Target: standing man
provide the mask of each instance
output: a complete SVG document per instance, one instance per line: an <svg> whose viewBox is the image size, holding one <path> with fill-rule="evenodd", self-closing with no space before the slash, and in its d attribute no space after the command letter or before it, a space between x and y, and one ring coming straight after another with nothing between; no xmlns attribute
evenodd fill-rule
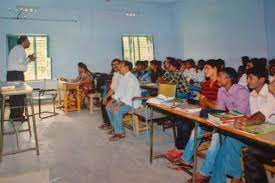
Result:
<svg viewBox="0 0 275 183"><path fill-rule="evenodd" d="M18 40L18 45L13 48L10 52L8 58L8 60L7 81L24 81L24 74L27 70L28 64L36 59L34 55L34 54L27 56L26 53L25 49L29 48L30 44L30 43L27 36L20 36ZM10 114L10 119L14 120L15 121L24 121L24 117L23 115L24 109L25 108L22 107L18 108L12 108ZM20 95L16 96L11 96L10 99L10 107L24 106L24 95Z"/></svg>

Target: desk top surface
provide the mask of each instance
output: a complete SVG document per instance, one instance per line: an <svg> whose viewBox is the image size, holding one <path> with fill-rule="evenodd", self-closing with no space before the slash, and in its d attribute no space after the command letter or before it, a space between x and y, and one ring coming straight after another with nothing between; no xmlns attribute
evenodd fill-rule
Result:
<svg viewBox="0 0 275 183"><path fill-rule="evenodd" d="M238 130L231 125L218 125L212 122L211 122L204 118L199 117L199 112L187 112L183 109L176 107L176 108L163 104L147 103L150 107L155 107L164 111L183 117L193 120L205 125L214 127L218 129L222 130L247 138L264 143L270 145L274 147L275 145L275 132L273 132L266 134L256 135L242 130ZM186 109L196 107L195 105L185 104Z"/></svg>
<svg viewBox="0 0 275 183"><path fill-rule="evenodd" d="M14 95L28 94L32 93L33 89L33 88L24 82L18 81L16 82L0 82L0 88L2 87L15 86L15 88L10 90L0 90L0 94L3 95L9 96Z"/></svg>

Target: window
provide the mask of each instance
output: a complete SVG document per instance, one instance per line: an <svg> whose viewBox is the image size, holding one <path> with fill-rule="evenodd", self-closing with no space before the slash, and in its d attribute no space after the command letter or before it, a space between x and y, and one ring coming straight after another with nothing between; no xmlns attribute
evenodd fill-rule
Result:
<svg viewBox="0 0 275 183"><path fill-rule="evenodd" d="M33 54L34 53L37 57L36 61L30 63L28 66L27 72L25 72L25 80L34 80L51 79L51 60L48 56L48 39L47 35L27 35L30 42L30 46L26 51L27 55ZM9 52L15 45L16 47L18 36L11 35L11 37L9 34L8 39L8 44Z"/></svg>
<svg viewBox="0 0 275 183"><path fill-rule="evenodd" d="M149 35L124 35L122 36L123 52L123 59L126 60L130 60L134 65L136 61L140 60L142 61L147 60L149 61L154 59L154 58L153 37Z"/></svg>

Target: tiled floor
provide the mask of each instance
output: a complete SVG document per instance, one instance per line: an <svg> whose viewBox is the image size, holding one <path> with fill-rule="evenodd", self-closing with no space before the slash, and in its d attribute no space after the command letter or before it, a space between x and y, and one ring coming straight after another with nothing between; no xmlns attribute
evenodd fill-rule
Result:
<svg viewBox="0 0 275 183"><path fill-rule="evenodd" d="M97 128L101 123L101 116L97 113L93 113L83 110L84 111L70 113L66 115L61 112L58 116L42 120L37 119L39 138L39 142L41 155L37 157L34 151L4 157L2 163L0 163L0 177L7 176L14 176L31 172L36 172L49 170L49 179L59 183L118 183L122 182L139 183L176 183L185 182L189 177L184 173L167 168L168 163L164 160L158 160L154 161L153 165L149 165L149 146L145 144L145 137L133 137L131 133L127 133L127 138L119 142L112 142L108 141L108 136L105 131L102 131ZM13 136L5 137L5 151L16 147L16 142ZM31 145L28 133L19 135L23 147ZM163 149L169 149L172 145L156 146L156 151ZM38 183L37 180L32 179L29 183ZM5 128L9 128L8 123ZM170 136L167 140L172 140Z"/></svg>

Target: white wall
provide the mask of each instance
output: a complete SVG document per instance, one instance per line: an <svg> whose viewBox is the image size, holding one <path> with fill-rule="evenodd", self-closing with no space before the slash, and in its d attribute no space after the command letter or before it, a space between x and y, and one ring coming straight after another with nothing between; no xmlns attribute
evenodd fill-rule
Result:
<svg viewBox="0 0 275 183"><path fill-rule="evenodd" d="M246 55L253 57L267 57L267 45L264 18L264 9L262 0L186 0L182 3L175 5L174 11L176 36L178 41L177 48L177 56L187 58L203 59L214 58L223 58L229 65L237 67L240 63L240 57Z"/></svg>
<svg viewBox="0 0 275 183"><path fill-rule="evenodd" d="M269 58L275 58L275 1L273 0L264 0L265 10L265 19L266 27L267 37L268 55Z"/></svg>
<svg viewBox="0 0 275 183"><path fill-rule="evenodd" d="M83 4L76 1L52 1L54 0L45 1L39 0L35 1L27 0L23 1L17 0L17 1L1 3L0 16L9 16L8 8L14 8L18 4L30 4L40 6L38 13L32 18L70 19L76 18L80 21L78 23L66 22L46 22L34 21L12 20L0 20L0 72L0 81L5 78L7 54L6 39L6 34L18 34L22 33L31 34L45 34L49 35L49 42L50 53L53 63L53 77L63 76L68 77L73 77L76 73L76 63L80 60L88 64L91 70L109 72L110 68L110 62L113 58L122 57L121 39L121 35L126 33L149 34L153 35L155 40L155 54L156 58L161 59L173 53L173 42L174 36L171 30L171 8L157 4L129 3L121 2L107 3L103 1L91 1L83 0ZM140 13L135 17L128 17L124 15L128 11L134 11Z"/></svg>

